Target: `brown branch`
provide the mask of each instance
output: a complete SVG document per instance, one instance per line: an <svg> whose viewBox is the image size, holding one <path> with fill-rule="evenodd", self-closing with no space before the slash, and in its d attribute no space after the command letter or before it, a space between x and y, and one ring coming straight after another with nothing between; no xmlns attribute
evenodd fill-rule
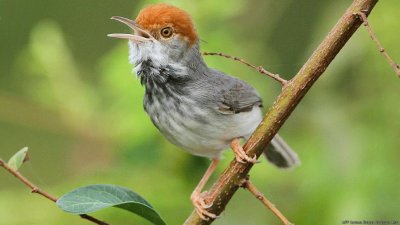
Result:
<svg viewBox="0 0 400 225"><path fill-rule="evenodd" d="M57 200L58 199L54 196L40 189L26 178L20 173L17 171L11 168L4 160L0 159L0 166L2 167L11 174L23 183L30 188L32 193L36 193L54 202L56 202ZM87 220L99 225L110 225L110 224L95 218L89 215L85 214L81 214L80 217Z"/></svg>
<svg viewBox="0 0 400 225"><path fill-rule="evenodd" d="M215 56L220 56L237 61L247 66L257 70L259 73L264 74L281 83L282 87L286 85L288 81L280 77L279 74L275 74L268 71L261 66L257 66L253 65L242 59L237 57L232 56L222 53L207 52L203 52L203 55L208 56L206 55Z"/></svg>
<svg viewBox="0 0 400 225"><path fill-rule="evenodd" d="M296 75L285 87L265 116L263 120L255 131L245 144L243 148L250 157L256 156L259 157L267 145L272 139L299 103L315 82L327 68L331 62L362 23L354 14L363 10L368 14L379 0L354 0L349 7L329 33ZM239 163L233 160L214 184L205 197L209 202L214 204L207 210L219 216L239 187L242 181L247 175L254 164L249 163L245 164ZM186 220L185 225L206 225L211 224L214 219L210 219L207 221L202 220L194 210L191 215Z"/></svg>
<svg viewBox="0 0 400 225"><path fill-rule="evenodd" d="M289 221L275 206L275 205L270 202L256 187L247 177L243 182L241 187L245 188L259 200L269 209L281 220L283 224L288 225L295 225Z"/></svg>
<svg viewBox="0 0 400 225"><path fill-rule="evenodd" d="M365 14L362 9L361 11L354 13L359 16L359 18L363 21L364 25L369 33L371 38L375 43L379 49L380 53L383 55L390 65L394 70L398 77L400 78L400 65L395 62L388 54L379 41L369 24L366 14Z"/></svg>
<svg viewBox="0 0 400 225"><path fill-rule="evenodd" d="M110 225L109 223L102 221L98 219L87 214L80 214L79 216L83 219L85 219L99 225Z"/></svg>

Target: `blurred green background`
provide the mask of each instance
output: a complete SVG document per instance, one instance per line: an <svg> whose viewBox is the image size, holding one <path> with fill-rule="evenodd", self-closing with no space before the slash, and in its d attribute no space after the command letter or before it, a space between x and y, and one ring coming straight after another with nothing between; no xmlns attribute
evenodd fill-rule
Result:
<svg viewBox="0 0 400 225"><path fill-rule="evenodd" d="M142 6L157 1L109 0L64 1L54 0L29 1L25 0L0 0L0 158L7 159L22 147L29 146L31 159L20 171L44 190L58 196L77 187L99 183L109 183L129 187L142 195L157 209L169 224L181 224L193 209L188 197L208 165L209 160L189 155L166 141L153 126L142 108L143 89L134 75L127 59L128 53L126 41L107 38L106 33L128 32L128 28L108 18L115 15L134 17ZM281 171L266 163L257 164L251 172L251 178L259 188L295 224L341 224L343 220L384 219L400 221L400 107L399 98L400 82L370 39L363 27L352 38L295 111L280 132L298 153L302 160L302 165L291 171ZM201 45L203 51L216 51L238 56L289 79L294 75L351 2L347 0L320 1L272 0L191 1L175 0L167 2L186 9L192 15L202 40ZM90 224L78 217L64 213L48 200L36 195L31 195L26 187L4 171L0 170L0 225ZM281 224L278 220L247 192L242 190L237 193L223 214L214 224L225 225ZM378 3L370 17L370 22L384 46L396 61L400 62L399 19L400 0L386 0ZM205 59L209 65L241 78L255 86L262 95L266 110L280 91L277 83L237 63L218 57L209 56ZM109 209L93 214L113 224L150 224L137 216L115 209ZM216 178L234 156L228 151L212 180Z"/></svg>

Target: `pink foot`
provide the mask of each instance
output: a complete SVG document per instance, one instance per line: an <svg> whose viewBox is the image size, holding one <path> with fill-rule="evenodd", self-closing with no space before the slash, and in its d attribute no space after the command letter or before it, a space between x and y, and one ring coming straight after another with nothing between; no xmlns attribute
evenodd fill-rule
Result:
<svg viewBox="0 0 400 225"><path fill-rule="evenodd" d="M238 139L233 139L231 143L231 147L234 153L236 161L241 163L245 163L249 162L255 164L255 163L259 163L256 156L252 157L249 157L243 149L241 145L240 144Z"/></svg>
<svg viewBox="0 0 400 225"><path fill-rule="evenodd" d="M191 199L197 213L202 220L208 221L210 218L215 219L218 217L218 216L214 214L207 211L207 209L211 207L213 204L211 203L207 204L203 196L207 193L205 192L201 193L197 192L193 192L191 196Z"/></svg>

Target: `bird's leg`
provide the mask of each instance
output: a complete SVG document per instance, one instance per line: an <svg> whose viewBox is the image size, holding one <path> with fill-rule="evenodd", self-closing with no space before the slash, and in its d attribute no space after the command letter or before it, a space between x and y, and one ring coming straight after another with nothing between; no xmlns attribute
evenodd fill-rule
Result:
<svg viewBox="0 0 400 225"><path fill-rule="evenodd" d="M253 163L258 163L257 157L255 155L253 158L249 157L243 149L241 145L240 146L239 138L234 138L231 142L231 147L234 153L236 161L243 163L249 162L255 164Z"/></svg>
<svg viewBox="0 0 400 225"><path fill-rule="evenodd" d="M202 192L202 190L215 169L219 161L219 159L213 159L212 162L200 181L191 195L191 199L197 213L198 213L199 217L203 219L203 220L207 220L210 218L214 219L218 217L214 214L209 212L205 209L212 207L212 203L207 204L204 198L204 194L206 194L206 192Z"/></svg>

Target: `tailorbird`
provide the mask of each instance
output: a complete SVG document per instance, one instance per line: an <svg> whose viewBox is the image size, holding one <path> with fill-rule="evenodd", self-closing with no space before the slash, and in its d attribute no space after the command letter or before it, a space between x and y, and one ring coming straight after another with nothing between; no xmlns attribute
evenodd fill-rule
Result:
<svg viewBox="0 0 400 225"><path fill-rule="evenodd" d="M192 154L212 159L212 163L191 195L191 199L199 216L203 219L216 218L216 215L206 210L212 205L205 200L202 190L215 168L221 156L222 152L230 146L234 152L236 161L243 163L255 163L257 159L248 156L243 150L239 140L249 138L262 120L262 99L254 88L245 82L207 66L199 49L199 39L190 15L182 9L166 4L154 4L141 10L135 20L115 16L111 18L127 25L133 30L134 34L109 34L109 37L129 39L129 60L134 66L134 70L145 90L143 105L151 120L158 129L170 142ZM291 167L299 163L298 157L283 140L280 136L276 135L272 140L270 145L264 151L266 158L275 165L281 168Z"/></svg>

